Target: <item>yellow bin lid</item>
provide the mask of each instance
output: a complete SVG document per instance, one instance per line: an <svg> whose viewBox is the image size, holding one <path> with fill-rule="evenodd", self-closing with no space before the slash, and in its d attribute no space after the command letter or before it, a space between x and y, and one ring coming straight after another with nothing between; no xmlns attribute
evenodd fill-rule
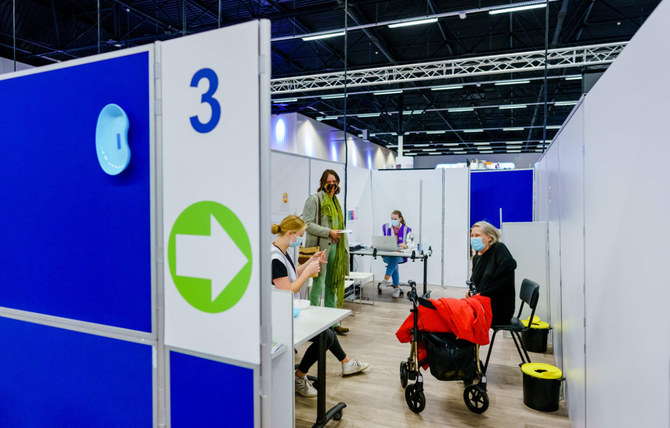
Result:
<svg viewBox="0 0 670 428"><path fill-rule="evenodd" d="M549 325L548 323L543 321L539 321L539 317L538 320L533 322L531 325L531 329L549 329ZM528 326L528 319L526 319L521 321L525 328L526 327Z"/></svg>
<svg viewBox="0 0 670 428"><path fill-rule="evenodd" d="M544 379L562 379L562 371L556 367L552 366L548 364L540 363L527 363L523 364L521 368L523 373L537 378Z"/></svg>

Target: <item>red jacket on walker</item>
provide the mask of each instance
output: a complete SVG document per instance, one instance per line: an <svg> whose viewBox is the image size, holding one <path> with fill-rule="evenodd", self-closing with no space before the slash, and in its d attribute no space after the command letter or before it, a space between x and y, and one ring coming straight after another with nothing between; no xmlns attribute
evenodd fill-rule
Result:
<svg viewBox="0 0 670 428"><path fill-rule="evenodd" d="M489 332L492 316L490 298L478 295L468 298L460 299L451 298L429 299L437 309L435 310L419 305L418 310L418 327L421 331L447 333L452 332L459 338L481 345L487 345L489 341ZM413 324L413 314L410 314L403 323L396 333L396 336L401 343L411 342L412 338L411 331ZM419 341L419 360L423 360L426 356L425 346Z"/></svg>

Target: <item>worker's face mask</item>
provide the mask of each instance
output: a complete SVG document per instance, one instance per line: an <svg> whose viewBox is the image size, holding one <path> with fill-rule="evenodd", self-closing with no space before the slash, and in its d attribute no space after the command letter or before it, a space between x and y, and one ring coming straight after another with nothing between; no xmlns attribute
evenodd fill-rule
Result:
<svg viewBox="0 0 670 428"><path fill-rule="evenodd" d="M483 242L481 237L471 237L471 244L472 248L476 251L480 251L484 249L485 246Z"/></svg>
<svg viewBox="0 0 670 428"><path fill-rule="evenodd" d="M291 241L290 239L290 243L289 246L292 247L298 247L302 245L303 243L303 237L301 236L297 236L296 234L296 239L295 241Z"/></svg>
<svg viewBox="0 0 670 428"><path fill-rule="evenodd" d="M391 222L390 222L393 227L398 227L399 225L399 220L395 219L391 219Z"/></svg>
<svg viewBox="0 0 670 428"><path fill-rule="evenodd" d="M337 193L339 189L337 185L338 184L329 184L325 186L328 193L332 192Z"/></svg>

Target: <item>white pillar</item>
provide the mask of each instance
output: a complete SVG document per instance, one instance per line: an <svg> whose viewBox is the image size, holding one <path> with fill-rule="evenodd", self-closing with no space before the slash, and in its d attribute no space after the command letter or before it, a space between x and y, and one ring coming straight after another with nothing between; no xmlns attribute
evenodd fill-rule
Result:
<svg viewBox="0 0 670 428"><path fill-rule="evenodd" d="M398 157L403 156L403 135L399 135L398 138Z"/></svg>

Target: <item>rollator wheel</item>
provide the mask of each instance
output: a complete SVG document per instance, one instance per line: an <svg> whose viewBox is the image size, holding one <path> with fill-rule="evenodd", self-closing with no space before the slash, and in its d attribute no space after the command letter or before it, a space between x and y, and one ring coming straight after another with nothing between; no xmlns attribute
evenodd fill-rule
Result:
<svg viewBox="0 0 670 428"><path fill-rule="evenodd" d="M336 422L337 421L341 420L342 416L342 412L341 410L333 414L333 418Z"/></svg>
<svg viewBox="0 0 670 428"><path fill-rule="evenodd" d="M475 413L480 414L486 411L489 405L489 400L487 392L482 388L478 385L470 385L465 388L463 396L464 401L469 410Z"/></svg>
<svg viewBox="0 0 670 428"><path fill-rule="evenodd" d="M381 283L379 283L377 287L378 295L381 295L382 294Z"/></svg>
<svg viewBox="0 0 670 428"><path fill-rule="evenodd" d="M416 413L419 413L424 410L426 405L425 396L423 391L422 384L416 383L408 386L405 390L405 398L407 403L410 410Z"/></svg>
<svg viewBox="0 0 670 428"><path fill-rule="evenodd" d="M400 380L402 388L406 388L408 381L408 363L404 361L400 363Z"/></svg>

